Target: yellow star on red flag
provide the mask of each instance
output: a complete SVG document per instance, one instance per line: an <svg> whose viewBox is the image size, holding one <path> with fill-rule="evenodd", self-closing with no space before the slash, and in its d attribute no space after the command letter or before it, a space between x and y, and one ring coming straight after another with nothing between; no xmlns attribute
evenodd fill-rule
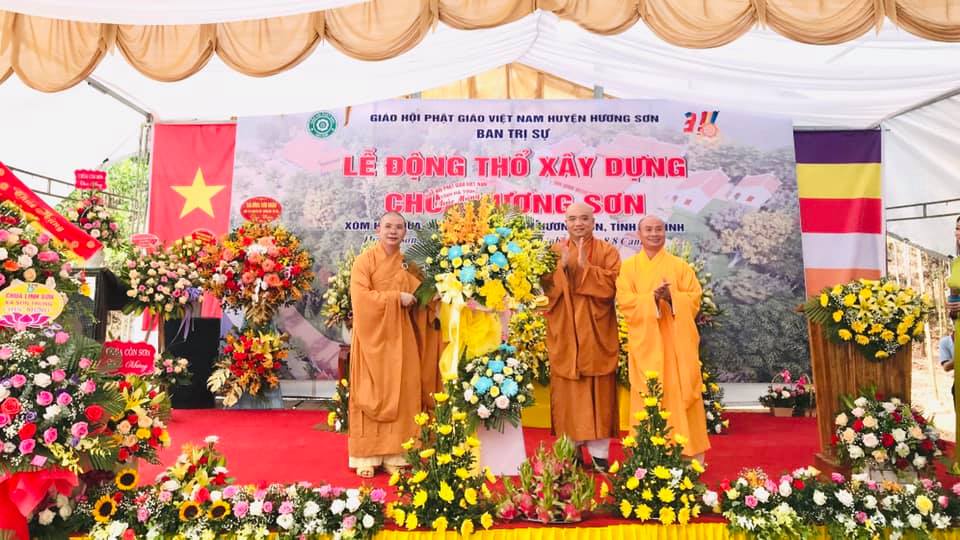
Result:
<svg viewBox="0 0 960 540"><path fill-rule="evenodd" d="M183 218L191 212L195 210L199 210L211 217L215 217L211 200L218 193L226 187L223 185L210 185L206 183L203 174L202 169L198 168L194 178L192 184L187 186L169 186L176 192L184 198L184 204L180 213L179 217Z"/></svg>

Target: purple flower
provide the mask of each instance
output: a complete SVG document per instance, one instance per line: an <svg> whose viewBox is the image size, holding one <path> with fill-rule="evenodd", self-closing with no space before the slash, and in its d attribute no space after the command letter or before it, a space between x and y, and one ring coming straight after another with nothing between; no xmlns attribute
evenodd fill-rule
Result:
<svg viewBox="0 0 960 540"><path fill-rule="evenodd" d="M64 392L57 395L57 404L62 407L66 407L72 403L72 397L68 393Z"/></svg>
<svg viewBox="0 0 960 540"><path fill-rule="evenodd" d="M370 496L371 500L376 503L381 503L385 502L387 493L383 488L377 488L371 491Z"/></svg>
<svg viewBox="0 0 960 540"><path fill-rule="evenodd" d="M37 396L36 400L39 405L45 407L53 403L54 398L53 394L47 391L40 391Z"/></svg>
<svg viewBox="0 0 960 540"><path fill-rule="evenodd" d="M31 453L34 451L36 444L35 440L31 438L32 439L25 439L21 441L19 445L19 449L20 453L26 455Z"/></svg>

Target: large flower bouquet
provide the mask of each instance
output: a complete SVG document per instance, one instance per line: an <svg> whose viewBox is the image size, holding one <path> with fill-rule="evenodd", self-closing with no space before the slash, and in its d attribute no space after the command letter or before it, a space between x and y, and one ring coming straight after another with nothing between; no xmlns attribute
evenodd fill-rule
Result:
<svg viewBox="0 0 960 540"><path fill-rule="evenodd" d="M246 223L233 231L224 239L210 262L213 272L210 281L210 292L222 301L223 306L243 310L246 320L256 325L263 325L270 322L278 309L298 301L311 289L313 280L313 259L303 247L299 239L280 225L261 223Z"/></svg>
<svg viewBox="0 0 960 540"><path fill-rule="evenodd" d="M492 311L516 309L523 305L532 307L543 303L541 277L554 269L556 257L531 218L502 206L495 206L487 196L479 200L451 206L439 222L432 222L418 232L417 243L408 250L407 255L423 272L425 276L416 295L424 305L438 293L445 304L458 305L474 302L483 308Z"/></svg>
<svg viewBox="0 0 960 540"><path fill-rule="evenodd" d="M78 473L81 469L81 460L100 466L114 462L117 453L112 441L103 431L108 418L120 412L122 406L115 390L95 370L94 362L88 357L96 357L96 348L85 348L54 324L46 328L19 332L0 328L0 452L5 470L21 471L54 466L62 467Z"/></svg>
<svg viewBox="0 0 960 540"><path fill-rule="evenodd" d="M844 410L835 418L836 432L833 438L839 458L858 472L867 469L900 472L912 470L924 475L933 473L934 458L941 455L944 445L937 430L930 421L924 418L920 410L896 398L885 399L873 391L868 389L855 399L843 397Z"/></svg>
<svg viewBox="0 0 960 540"><path fill-rule="evenodd" d="M522 409L534 403L532 379L533 377L527 365L516 358L516 350L512 345L502 344L498 349L485 355L469 359L460 365L459 379L461 388L455 395L457 407L468 412L472 425L483 424L486 428L503 431L505 421L514 426L519 426Z"/></svg>
<svg viewBox="0 0 960 540"><path fill-rule="evenodd" d="M349 384L347 379L340 379L337 384L336 390L332 399L334 403L333 409L328 412L327 423L329 428L338 433L347 433L349 428Z"/></svg>
<svg viewBox="0 0 960 540"><path fill-rule="evenodd" d="M42 230L32 219L27 217L11 201L1 201L0 206L0 288L10 284L15 280L31 283L42 283L65 294L70 294L78 291L85 292L84 274L75 272L70 262L64 260L64 255L71 250Z"/></svg>
<svg viewBox="0 0 960 540"><path fill-rule="evenodd" d="M208 437L202 447L187 445L176 463L159 476L155 485L139 487L136 470L128 469L118 472L113 483L84 496L76 514L92 516L92 520L76 520L74 530L89 529L91 537L99 539L144 538L214 538L221 534L240 539L267 538L273 531L285 538L332 535L336 538L370 539L383 526L386 491L382 489L347 489L326 485L315 487L310 484L243 486L233 484L226 467L226 458L215 448L217 437Z"/></svg>
<svg viewBox="0 0 960 540"><path fill-rule="evenodd" d="M352 327L353 314L350 291L350 283L352 268L358 254L364 251L373 243L365 243L356 253L352 247L347 250L341 259L337 261L335 273L327 279L327 289L322 293L323 303L320 312L327 327L344 326L348 328Z"/></svg>
<svg viewBox="0 0 960 540"><path fill-rule="evenodd" d="M123 310L126 314L147 312L155 316L162 316L165 320L184 318L202 299L202 291L206 283L197 263L181 257L181 254L169 248L162 248L149 253L139 250L131 253L126 265L126 271L119 277L129 285L127 295L130 299Z"/></svg>
<svg viewBox="0 0 960 540"><path fill-rule="evenodd" d="M924 323L932 308L931 299L926 295L921 295L909 287L905 288L887 278L876 280L861 279L826 289L818 297L812 297L804 307L807 318L824 327L827 337L837 343L852 343L867 358L873 360L883 360L897 353L900 348L914 340L921 340L924 335Z"/></svg>
<svg viewBox="0 0 960 540"><path fill-rule="evenodd" d="M289 335L271 330L259 330L248 327L241 329L233 328L224 338L220 356L215 364L213 372L208 380L208 388L213 392L224 396L223 404L227 407L235 405L243 393L253 396L259 396L265 388L273 389L278 387L280 370L289 351L287 343Z"/></svg>
<svg viewBox="0 0 960 540"><path fill-rule="evenodd" d="M124 404L124 410L112 416L107 424L106 433L111 434L118 448L118 462L125 463L133 459L139 458L155 464L159 463L157 451L170 446L170 437L165 422L169 420L171 404L168 395L149 380L135 376L127 376L117 384Z"/></svg>
<svg viewBox="0 0 960 540"><path fill-rule="evenodd" d="M449 392L456 391L455 383L447 383L445 392L434 394L436 405L433 420L425 413L418 414L414 420L420 427L419 436L404 443L411 470L394 473L388 483L397 488L398 500L390 506L390 514L397 526L410 530L429 528L441 532L449 530L458 531L464 536L468 536L479 527L489 529L493 523L491 493L482 476L477 474L475 449L479 446L479 440L471 436L466 414L451 403ZM496 479L487 469L484 474L490 483L495 483Z"/></svg>
<svg viewBox="0 0 960 540"><path fill-rule="evenodd" d="M814 526L797 511L800 507L800 497L794 494L802 491L815 480L818 473L815 469L807 468L794 471L777 479L770 478L761 470L747 469L732 483L724 481L721 485L721 494L709 491L704 496L704 503L715 508L728 520L730 530L736 533L743 533L759 540L778 540L784 538L804 539L812 537Z"/></svg>
<svg viewBox="0 0 960 540"><path fill-rule="evenodd" d="M549 384L550 370L546 339L546 320L542 312L524 309L512 313L509 325L508 344L516 348L515 358L530 368L534 380L540 384L545 386Z"/></svg>
<svg viewBox="0 0 960 540"><path fill-rule="evenodd" d="M119 228L119 224L115 221L106 207L102 198L98 193L83 193L80 200L67 216L72 222L92 237L102 242L105 247L116 248L122 246L122 239Z"/></svg>
<svg viewBox="0 0 960 540"><path fill-rule="evenodd" d="M152 377L161 390L169 394L170 390L178 386L184 386L189 385L192 379L192 374L189 369L189 361L185 358L175 357L168 353L155 353L154 370Z"/></svg>
<svg viewBox="0 0 960 540"><path fill-rule="evenodd" d="M518 518L545 523L569 523L581 521L584 513L592 510L594 506L595 483L593 477L585 472L574 460L577 449L572 440L562 435L555 442L551 451L547 451L542 444L534 455L520 466L519 487L508 477L503 477L504 491L497 503L497 514L502 519L508 521Z"/></svg>
<svg viewBox="0 0 960 540"><path fill-rule="evenodd" d="M660 408L663 395L662 385L657 372L646 372L647 388L644 408L635 413L634 433L622 439L625 457L622 465L616 462L610 468L613 478L612 504L624 518L634 518L644 522L654 520L666 525L674 523L684 524L699 516L701 509L700 498L705 489L699 479L705 468L695 459L688 461L682 456L682 446L686 442L683 436L670 434L671 430L667 423L669 412Z"/></svg>

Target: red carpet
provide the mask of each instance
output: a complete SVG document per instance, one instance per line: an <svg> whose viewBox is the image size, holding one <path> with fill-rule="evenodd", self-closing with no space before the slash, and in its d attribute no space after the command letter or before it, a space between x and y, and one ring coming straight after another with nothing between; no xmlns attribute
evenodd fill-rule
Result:
<svg viewBox="0 0 960 540"><path fill-rule="evenodd" d="M182 444L190 442L199 443L208 435L220 436L219 448L227 458L231 476L241 483L291 483L302 481L349 486L357 486L362 482L347 466L346 436L314 429L317 424L325 423L327 413L320 411L272 410L268 411L194 410L175 410L169 425L173 446L160 455L164 466L141 465L141 477L149 482L166 466L175 461ZM707 454L708 468L703 480L714 489L722 480L733 479L744 467L760 467L772 475L812 464L817 448L816 418L776 418L766 413L730 414L731 428L730 434L711 437L712 448ZM548 430L527 428L525 432L527 451L531 453L541 441L553 442ZM940 467L938 477L948 486L956 482L958 478L947 476ZM380 472L371 483L385 487L388 477ZM614 442L611 459L623 457L619 442Z"/></svg>

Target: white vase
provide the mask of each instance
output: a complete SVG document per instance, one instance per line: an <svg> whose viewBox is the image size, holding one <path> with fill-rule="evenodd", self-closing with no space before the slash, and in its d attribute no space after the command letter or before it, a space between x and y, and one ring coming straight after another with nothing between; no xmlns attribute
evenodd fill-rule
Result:
<svg viewBox="0 0 960 540"><path fill-rule="evenodd" d="M488 429L481 424L478 428L478 437L480 441L479 456L479 463L481 467L489 467L492 473L498 476L503 475L514 476L518 475L520 466L526 459L525 447L522 426L514 426L505 421L503 432Z"/></svg>

